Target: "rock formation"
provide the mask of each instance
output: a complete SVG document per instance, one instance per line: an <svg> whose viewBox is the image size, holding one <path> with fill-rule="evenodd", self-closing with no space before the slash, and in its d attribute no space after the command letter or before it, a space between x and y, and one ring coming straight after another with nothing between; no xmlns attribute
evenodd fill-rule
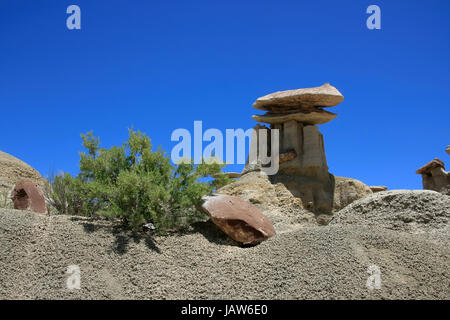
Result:
<svg viewBox="0 0 450 320"><path fill-rule="evenodd" d="M277 174L270 176L273 183L281 182L291 191L294 196L301 198L306 208L318 213L330 213L333 207L334 183L334 177L329 173L325 154L323 137L316 125L325 123L335 118L336 114L323 110L324 107L332 107L342 102L344 98L338 90L329 84L325 84L320 87L285 91L273 93L257 99L253 105L255 109L267 111L265 115L254 115L252 119L269 124L272 129L279 129L280 137L279 145L280 161L279 170ZM252 169L247 165L243 173L247 172ZM261 125L254 128L260 129Z"/></svg>
<svg viewBox="0 0 450 320"><path fill-rule="evenodd" d="M209 196L203 198L204 202L200 208L211 217L212 222L216 225L229 236L236 241L245 244L257 244L275 235L275 231L271 223L258 209L248 202L238 197L230 196L221 194Z"/></svg>
<svg viewBox="0 0 450 320"><path fill-rule="evenodd" d="M417 174L421 174L422 178L423 188L426 190L433 190L445 194L450 195L450 172L445 171L445 167L443 161L437 158L436 158L431 161L416 171Z"/></svg>
<svg viewBox="0 0 450 320"><path fill-rule="evenodd" d="M335 177L335 187L333 201L333 209L339 210L345 207L356 200L357 200L373 193L373 191L366 185L360 181L355 179L342 177Z"/></svg>
<svg viewBox="0 0 450 320"><path fill-rule="evenodd" d="M369 187L373 193L385 191L387 191L388 188L385 186L371 186Z"/></svg>
<svg viewBox="0 0 450 320"><path fill-rule="evenodd" d="M47 211L45 199L40 190L39 189L39 185L29 179L25 179L18 182L12 192L11 198L14 204L14 208L20 210L27 210L36 212L41 213L46 213Z"/></svg>
<svg viewBox="0 0 450 320"><path fill-rule="evenodd" d="M23 179L29 179L34 182L38 184L41 188L45 186L45 181L37 171L30 166L24 162L4 152L0 151L0 193L6 193L9 200L11 191L18 182Z"/></svg>

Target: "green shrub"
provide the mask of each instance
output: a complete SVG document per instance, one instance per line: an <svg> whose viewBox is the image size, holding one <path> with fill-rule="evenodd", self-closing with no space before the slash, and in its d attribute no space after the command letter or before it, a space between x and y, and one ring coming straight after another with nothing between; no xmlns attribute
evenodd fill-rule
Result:
<svg viewBox="0 0 450 320"><path fill-rule="evenodd" d="M51 204L59 213L88 216L97 215L121 218L126 225L134 230L139 229L145 222L152 222L159 231L165 231L187 225L204 217L196 208L200 201L202 196L211 192L218 186L228 183L231 179L227 176L222 174L222 165L215 161L194 165L188 160L174 167L165 152L160 149L152 151L151 139L141 132L130 129L128 141L119 147L115 146L109 149L99 148L99 138L95 137L91 132L81 135L86 152L80 153L80 171L77 177L66 174L54 177L52 183ZM205 181L210 175L219 175L215 180Z"/></svg>

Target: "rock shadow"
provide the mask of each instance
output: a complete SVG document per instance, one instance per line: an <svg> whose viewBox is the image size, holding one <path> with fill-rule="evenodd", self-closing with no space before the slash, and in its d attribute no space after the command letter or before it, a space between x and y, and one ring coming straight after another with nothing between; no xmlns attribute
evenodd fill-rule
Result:
<svg viewBox="0 0 450 320"><path fill-rule="evenodd" d="M241 244L237 242L232 239L227 235L211 221L210 220L204 221L194 223L191 230L186 233L199 233L203 236L210 242L218 245L225 246L241 246Z"/></svg>
<svg viewBox="0 0 450 320"><path fill-rule="evenodd" d="M101 230L112 234L115 238L111 249L121 255L122 255L128 252L130 243L140 244L143 241L148 248L160 254L161 251L152 235L142 232L132 232L119 223L110 222L112 223L99 223L107 221L92 217L87 218L83 217L71 217L70 220L80 223L86 233L93 233Z"/></svg>

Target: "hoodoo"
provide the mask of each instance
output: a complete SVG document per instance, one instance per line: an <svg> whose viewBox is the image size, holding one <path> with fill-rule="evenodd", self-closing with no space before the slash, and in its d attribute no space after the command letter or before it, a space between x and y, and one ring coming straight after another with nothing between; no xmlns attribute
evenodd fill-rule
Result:
<svg viewBox="0 0 450 320"><path fill-rule="evenodd" d="M336 106L344 100L343 95L334 87L327 83L319 87L284 91L274 93L258 98L253 105L255 109L267 111L265 115L253 115L253 119L270 125L270 129L279 129L279 147L280 161L278 173L269 177L273 183L282 182L293 195L301 198L305 206L311 210L319 213L330 213L333 207L334 177L329 173L325 154L323 137L319 130L317 125L326 123L337 117L336 114L326 111L322 108ZM254 128L262 128L259 124ZM249 171L248 167L244 171Z"/></svg>

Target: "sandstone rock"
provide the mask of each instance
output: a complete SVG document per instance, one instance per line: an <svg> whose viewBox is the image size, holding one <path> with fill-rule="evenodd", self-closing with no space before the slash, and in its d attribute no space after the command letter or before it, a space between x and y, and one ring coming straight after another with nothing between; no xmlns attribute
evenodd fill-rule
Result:
<svg viewBox="0 0 450 320"><path fill-rule="evenodd" d="M263 172L253 171L245 174L239 179L234 182L223 187L217 190L217 193L226 195L237 196L251 203L263 212L263 214L269 218L277 231L286 229L286 227L296 224L315 224L315 217L313 213L304 209L302 200L291 193L284 184L280 183L275 184L271 182L269 176Z"/></svg>
<svg viewBox="0 0 450 320"><path fill-rule="evenodd" d="M356 200L360 199L364 197L373 193L370 187L369 187L360 181L355 179L335 176L335 184L333 204L333 209L339 210L345 207Z"/></svg>
<svg viewBox="0 0 450 320"><path fill-rule="evenodd" d="M305 125L296 121L292 120L273 127L280 130L280 154L294 150L297 156L287 161L280 162L278 173L269 177L273 184L280 183L284 184L293 195L302 199L304 207L312 211L319 213L331 213L333 206L333 199L334 181L332 175L329 174L324 150L323 137L319 131L317 126L309 125Z"/></svg>
<svg viewBox="0 0 450 320"><path fill-rule="evenodd" d="M257 244L275 235L275 230L269 220L253 205L240 198L221 194L204 197L204 202L201 207L204 212L208 214L216 225L229 236L236 241L245 244Z"/></svg>
<svg viewBox="0 0 450 320"><path fill-rule="evenodd" d="M14 204L14 208L20 210L27 210L36 212L41 213L46 213L47 211L46 205L44 197L39 189L39 185L29 179L25 179L18 182L12 192L11 198Z"/></svg>
<svg viewBox="0 0 450 320"><path fill-rule="evenodd" d="M285 122L291 120L295 120L310 125L327 123L337 117L337 114L336 114L323 110L318 109L307 113L301 112L292 113L288 114L281 114L267 113L264 115L253 115L252 118L257 121L270 124L277 124Z"/></svg>
<svg viewBox="0 0 450 320"><path fill-rule="evenodd" d="M373 193L378 192L387 191L388 188L385 186L369 186L369 187Z"/></svg>
<svg viewBox="0 0 450 320"><path fill-rule="evenodd" d="M270 176L270 180L273 184L282 183L294 196L302 199L304 207L318 214L329 214L333 211L334 183L334 177L329 173L325 154L323 137L315 124L326 123L338 115L326 111L321 108L334 106L343 101L344 97L337 89L327 83L320 87L277 92L257 99L253 105L256 109L269 111L264 115L253 115L254 120L271 124L271 129L279 129L279 168L278 172ZM272 144L277 143L271 139L267 146L270 154L275 153ZM252 168L246 166L243 173L248 172L252 169L258 169L254 164ZM285 157L291 151L295 152L296 157Z"/></svg>
<svg viewBox="0 0 450 320"><path fill-rule="evenodd" d="M253 128L253 130L257 133L256 136L256 141L253 141L253 137L251 138L250 149L250 154L254 154L258 155L260 154L259 145L259 130L266 130L269 134L267 138L267 143L270 144L271 137L270 136L270 128L264 125L258 124L256 124ZM243 175L249 172L257 171L261 171L262 167L262 165L260 159L257 159L255 163L251 163L250 164L249 159L248 157L244 168L241 174L242 175ZM270 146L269 145L268 150L270 150Z"/></svg>
<svg viewBox="0 0 450 320"><path fill-rule="evenodd" d="M277 92L258 98L253 105L254 108L261 110L270 110L274 107L282 107L286 109L298 108L300 105L306 108L311 106L328 107L335 106L343 101L344 98L340 92L334 87L327 83L319 87L283 91Z"/></svg>
<svg viewBox="0 0 450 320"><path fill-rule="evenodd" d="M231 178L239 178L241 175L241 173L233 172L223 172L224 175L226 175ZM211 176L214 178L216 178L219 176L215 174Z"/></svg>
<svg viewBox="0 0 450 320"><path fill-rule="evenodd" d="M445 194L450 195L450 173L445 170L445 166L441 159L436 158L431 161L416 171L416 173L422 175L423 188L426 190L433 190Z"/></svg>

